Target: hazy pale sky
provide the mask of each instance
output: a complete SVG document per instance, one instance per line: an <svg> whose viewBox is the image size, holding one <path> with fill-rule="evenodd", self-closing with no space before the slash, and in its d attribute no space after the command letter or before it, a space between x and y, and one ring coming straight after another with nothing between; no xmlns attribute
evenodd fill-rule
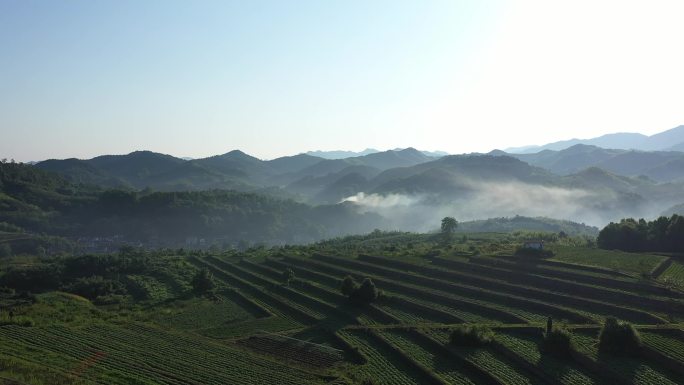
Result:
<svg viewBox="0 0 684 385"><path fill-rule="evenodd" d="M144 149L180 156L202 157L239 149L264 159L312 150L412 147L456 153L480 151L616 132L656 133L684 123L684 2L680 1L356 1L56 1L0 0L0 156L23 161L126 153Z"/></svg>

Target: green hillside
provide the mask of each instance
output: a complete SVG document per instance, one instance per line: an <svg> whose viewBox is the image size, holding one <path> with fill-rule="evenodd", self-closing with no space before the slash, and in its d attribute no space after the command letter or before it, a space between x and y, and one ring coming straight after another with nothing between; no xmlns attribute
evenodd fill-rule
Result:
<svg viewBox="0 0 684 385"><path fill-rule="evenodd" d="M0 326L0 376L20 383L43 384L208 384L490 384L677 384L684 373L682 326L684 319L684 293L635 273L634 266L657 266L665 257L646 254L615 253L580 246L582 238L561 238L546 244L556 254L550 259L531 259L513 253L527 235L473 233L447 241L442 234L379 233L340 238L309 245L251 249L244 252L171 254L161 251L152 253L127 249L118 254L36 260L16 259L3 263L0 275L2 310ZM607 317L616 317L635 326L643 346L626 357L598 349L599 331ZM548 319L565 330L571 341L567 357L543 349ZM466 347L450 340L467 325L486 332L489 337ZM344 277L358 283L370 279L374 295L357 296L339 290Z"/></svg>

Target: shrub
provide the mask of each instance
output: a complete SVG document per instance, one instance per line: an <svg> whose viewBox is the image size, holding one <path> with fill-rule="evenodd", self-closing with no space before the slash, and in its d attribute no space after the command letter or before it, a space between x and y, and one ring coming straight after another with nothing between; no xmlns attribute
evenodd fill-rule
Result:
<svg viewBox="0 0 684 385"><path fill-rule="evenodd" d="M348 297L350 296L357 290L358 286L353 278L349 275L347 275L341 282L340 289L341 293L346 296Z"/></svg>
<svg viewBox="0 0 684 385"><path fill-rule="evenodd" d="M381 293L370 278L365 278L360 286L356 283L352 277L348 275L341 281L340 291L351 300L358 303L365 304L371 303L380 297Z"/></svg>
<svg viewBox="0 0 684 385"><path fill-rule="evenodd" d="M606 352L616 355L633 356L638 355L642 346L642 342L638 332L630 323L619 321L613 317L608 317L605 322L603 327L599 335L599 351Z"/></svg>
<svg viewBox="0 0 684 385"><path fill-rule="evenodd" d="M114 294L126 294L127 292L125 287L122 283L108 279L106 279L101 276L92 276L85 278L79 278L67 285L63 287L64 291L82 296L91 300L101 296L106 296Z"/></svg>
<svg viewBox="0 0 684 385"><path fill-rule="evenodd" d="M4 312L0 317L0 326L13 325L24 327L31 327L35 325L34 320L28 317L24 316L16 316L10 317Z"/></svg>
<svg viewBox="0 0 684 385"><path fill-rule="evenodd" d="M494 332L489 327L481 325L461 325L453 330L450 335L449 342L455 346L471 346L469 347L483 346L490 343L494 337Z"/></svg>
<svg viewBox="0 0 684 385"><path fill-rule="evenodd" d="M554 327L549 331L545 332L541 347L543 352L559 358L566 358L571 356L572 351L574 351L575 347L573 343L570 331L565 328L559 327Z"/></svg>
<svg viewBox="0 0 684 385"><path fill-rule="evenodd" d="M379 296L379 292L372 280L369 278L365 278L360 287L354 292L353 297L357 300L363 303L370 303L376 300Z"/></svg>
<svg viewBox="0 0 684 385"><path fill-rule="evenodd" d="M215 289L215 284L211 273L208 269L204 268L196 273L191 282L194 292L198 294L203 294L212 293Z"/></svg>

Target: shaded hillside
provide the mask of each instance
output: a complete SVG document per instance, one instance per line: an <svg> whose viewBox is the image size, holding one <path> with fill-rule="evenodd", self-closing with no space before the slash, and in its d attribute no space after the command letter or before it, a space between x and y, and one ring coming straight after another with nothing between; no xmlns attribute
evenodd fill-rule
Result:
<svg viewBox="0 0 684 385"><path fill-rule="evenodd" d="M350 205L321 206L315 207L285 199L252 193L218 190L195 192L139 192L119 190L100 190L96 187L77 186L56 174L47 172L28 165L2 163L0 167L0 221L34 232L79 237L123 236L127 239L145 241L156 238L163 244L182 244L186 237L219 239L223 242L235 243L241 240L271 243L298 243L312 241L327 237L368 231L383 224L376 214L360 214Z"/></svg>
<svg viewBox="0 0 684 385"><path fill-rule="evenodd" d="M598 226L625 216L655 216L665 208L681 201L682 184L658 184L646 178L633 178L617 175L598 168L589 168L567 176L559 176L539 167L535 167L512 157L488 155L467 155L463 156L450 156L414 166L387 170L367 182L367 189L346 198L364 210L375 211L392 220L396 229L427 230L428 223L436 217L448 215L464 220L519 215L534 217L540 216L566 219Z"/></svg>
<svg viewBox="0 0 684 385"><path fill-rule="evenodd" d="M425 192L456 193L461 190L467 189L473 182L492 181L502 182L509 181L544 184L554 180L555 176L547 171L540 168L533 167L515 158L473 155L465 155L461 156L449 156L430 162L411 167L393 169L383 172L371 181L372 191L377 193L400 192L408 192L412 193Z"/></svg>
<svg viewBox="0 0 684 385"><path fill-rule="evenodd" d="M532 154L510 154L500 151L493 152L492 155L506 155L514 157L535 166L542 167L560 175L575 173L585 168L596 167L618 174L628 176L637 176L644 175L656 181L663 182L680 180L684 178L684 153L673 151L654 151L650 152L642 151L611 149L606 149L595 146L578 144L560 151L545 150Z"/></svg>
<svg viewBox="0 0 684 385"><path fill-rule="evenodd" d="M519 216L514 217L492 218L484 220L478 220L458 223L457 232L504 232L525 231L563 233L569 236L587 236L594 237L598 235L599 229L595 227L570 221L539 217L534 218Z"/></svg>

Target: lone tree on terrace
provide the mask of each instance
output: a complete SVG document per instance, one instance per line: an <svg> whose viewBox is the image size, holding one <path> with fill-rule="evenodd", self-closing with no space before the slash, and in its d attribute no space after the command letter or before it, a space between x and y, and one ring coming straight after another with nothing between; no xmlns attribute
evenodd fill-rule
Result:
<svg viewBox="0 0 684 385"><path fill-rule="evenodd" d="M444 237L445 240L450 240L455 232L458 226L458 222L452 217L444 217L441 222L441 232Z"/></svg>

